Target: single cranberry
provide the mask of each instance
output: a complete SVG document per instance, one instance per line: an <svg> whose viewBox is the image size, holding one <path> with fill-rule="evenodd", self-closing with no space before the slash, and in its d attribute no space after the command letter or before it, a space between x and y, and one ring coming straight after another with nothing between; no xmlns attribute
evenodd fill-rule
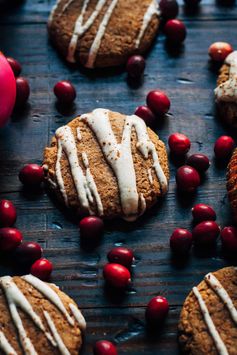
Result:
<svg viewBox="0 0 237 355"><path fill-rule="evenodd" d="M31 274L37 277L42 280L48 280L52 272L53 266L51 262L45 258L41 258L41 259L36 260L32 265L30 270Z"/></svg>
<svg viewBox="0 0 237 355"><path fill-rule="evenodd" d="M187 254L189 251L192 245L192 234L186 229L178 228L174 230L170 238L170 247L172 251L176 254L181 254L179 255Z"/></svg>
<svg viewBox="0 0 237 355"><path fill-rule="evenodd" d="M131 280L131 276L129 270L125 267L122 265L115 263L109 263L104 266L103 273L104 279L112 286L116 288L124 288L129 284Z"/></svg>
<svg viewBox="0 0 237 355"><path fill-rule="evenodd" d="M11 227L15 223L17 216L16 208L12 202L8 200L1 200L0 203L0 225L4 227Z"/></svg>
<svg viewBox="0 0 237 355"><path fill-rule="evenodd" d="M151 324L159 324L163 323L168 313L169 309L169 305L167 299L161 296L156 296L150 300L147 306L145 316L146 314L146 320Z"/></svg>
<svg viewBox="0 0 237 355"><path fill-rule="evenodd" d="M18 245L20 245L22 241L23 237L21 233L18 229L14 228L6 227L4 228L0 228L0 250L3 251L11 251L18 247Z"/></svg>
<svg viewBox="0 0 237 355"><path fill-rule="evenodd" d="M84 217L79 223L80 235L82 238L86 238L91 240L100 238L103 234L104 230L104 223L102 219L98 217L94 216L90 216L88 217Z"/></svg>
<svg viewBox="0 0 237 355"><path fill-rule="evenodd" d="M20 107L24 105L27 101L29 97L30 93L30 88L29 83L25 78L21 77L17 77L16 80L16 101L15 103L16 107Z"/></svg>
<svg viewBox="0 0 237 355"><path fill-rule="evenodd" d="M228 55L232 52L233 52L233 48L229 43L223 42L216 42L209 46L208 53L209 55L212 60L218 62L223 62Z"/></svg>
<svg viewBox="0 0 237 355"><path fill-rule="evenodd" d="M193 7L197 6L200 2L202 0L184 0L184 1L186 5L186 6L190 7L194 6Z"/></svg>
<svg viewBox="0 0 237 355"><path fill-rule="evenodd" d="M34 187L40 185L44 178L44 168L36 164L27 164L20 170L19 175L19 179L22 183L23 184L27 186Z"/></svg>
<svg viewBox="0 0 237 355"><path fill-rule="evenodd" d="M229 158L235 146L235 143L231 136L222 136L218 138L215 143L214 148L215 155L217 159L222 159L224 160Z"/></svg>
<svg viewBox="0 0 237 355"><path fill-rule="evenodd" d="M212 221L203 221L195 226L193 230L193 238L195 245L200 245L200 246L204 245L208 245L212 244L216 241L218 236L220 232L220 229L216 222Z"/></svg>
<svg viewBox="0 0 237 355"><path fill-rule="evenodd" d="M130 57L127 62L126 69L128 73L128 74L131 78L138 79L143 75L145 68L146 65L144 57L143 57L140 55L134 55Z"/></svg>
<svg viewBox="0 0 237 355"><path fill-rule="evenodd" d="M167 40L173 44L179 44L185 40L186 36L186 28L183 22L179 20L175 19L170 19L172 20L168 20L164 27L164 32L167 38Z"/></svg>
<svg viewBox="0 0 237 355"><path fill-rule="evenodd" d="M109 261L112 263L117 263L122 265L128 268L130 268L134 259L133 251L130 249L123 247L115 247L109 252L107 256Z"/></svg>
<svg viewBox="0 0 237 355"><path fill-rule="evenodd" d="M20 63L15 59L11 57L8 57L6 58L12 69L15 76L16 77L18 77L20 75L22 68Z"/></svg>
<svg viewBox="0 0 237 355"><path fill-rule="evenodd" d="M176 155L182 155L186 154L189 150L191 146L191 143L188 137L181 133L174 133L169 136L168 142L171 152L175 154Z"/></svg>
<svg viewBox="0 0 237 355"><path fill-rule="evenodd" d="M179 10L179 6L176 0L161 0L159 3L159 8L162 16L165 20L169 19L173 19L177 17Z"/></svg>
<svg viewBox="0 0 237 355"><path fill-rule="evenodd" d="M140 106L136 108L135 113L135 115L139 116L141 118L145 121L146 125L150 127L153 127L155 124L156 119L154 114L153 113L148 107L144 105L145 106Z"/></svg>
<svg viewBox="0 0 237 355"><path fill-rule="evenodd" d="M187 164L195 168L199 173L203 173L209 168L210 164L209 158L205 155L203 154L197 153L188 157L187 162Z"/></svg>
<svg viewBox="0 0 237 355"><path fill-rule="evenodd" d="M19 262L25 264L33 264L34 262L42 257L42 252L43 252L41 247L38 243L34 242L22 242L16 249L15 253L16 259Z"/></svg>
<svg viewBox="0 0 237 355"><path fill-rule="evenodd" d="M73 85L68 81L61 81L57 83L56 83L54 87L54 93L60 103L65 104L70 104L75 100L76 96L76 91Z"/></svg>
<svg viewBox="0 0 237 355"><path fill-rule="evenodd" d="M191 210L193 218L195 222L200 222L208 220L212 220L215 221L216 219L216 214L212 207L208 205L201 203L197 204L196 204Z"/></svg>
<svg viewBox="0 0 237 355"><path fill-rule="evenodd" d="M93 350L94 355L116 355L118 354L116 346L111 342L106 340L100 340L95 343Z"/></svg>
<svg viewBox="0 0 237 355"><path fill-rule="evenodd" d="M147 103L147 105L150 109L155 115L163 115L169 111L170 105L170 101L167 95L163 92L159 90L154 90L149 92L146 99Z"/></svg>
<svg viewBox="0 0 237 355"><path fill-rule="evenodd" d="M200 184L200 178L199 174L196 169L190 166L186 165L183 165L185 166L181 166L177 171L176 176L176 182L179 189L186 192L194 192L196 189Z"/></svg>
<svg viewBox="0 0 237 355"><path fill-rule="evenodd" d="M229 254L236 254L237 250L237 229L236 227L228 226L229 227L224 227L221 232L221 238L222 246L223 250Z"/></svg>

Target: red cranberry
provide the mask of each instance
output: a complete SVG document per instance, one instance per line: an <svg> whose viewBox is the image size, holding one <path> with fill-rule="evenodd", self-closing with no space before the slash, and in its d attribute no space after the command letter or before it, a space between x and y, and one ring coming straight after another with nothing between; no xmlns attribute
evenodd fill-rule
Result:
<svg viewBox="0 0 237 355"><path fill-rule="evenodd" d="M122 265L128 268L130 268L134 259L133 251L130 249L123 247L118 247L114 248L109 252L107 256L109 261L112 263L117 263Z"/></svg>
<svg viewBox="0 0 237 355"><path fill-rule="evenodd" d="M70 104L75 100L76 96L76 91L73 85L68 81L61 81L54 85L54 93L58 100L63 104Z"/></svg>
<svg viewBox="0 0 237 355"><path fill-rule="evenodd" d="M105 280L112 286L118 288L123 288L127 286L131 280L131 276L129 270L125 267L122 265L115 263L109 263L104 266L103 273Z"/></svg>
<svg viewBox="0 0 237 355"><path fill-rule="evenodd" d="M95 343L93 350L94 355L117 355L118 353L115 345L109 341L105 340L100 340Z"/></svg>
<svg viewBox="0 0 237 355"><path fill-rule="evenodd" d="M15 76L16 77L18 77L20 75L22 68L20 63L15 59L11 57L8 57L6 58L12 69Z"/></svg>
<svg viewBox="0 0 237 355"><path fill-rule="evenodd" d="M174 230L170 238L170 247L175 254L186 254L190 249L192 245L192 234L186 229L179 228Z"/></svg>
<svg viewBox="0 0 237 355"><path fill-rule="evenodd" d="M6 227L10 227L15 223L17 216L16 208L15 207L11 201L7 200L1 200L0 203L0 222L1 226Z"/></svg>
<svg viewBox="0 0 237 355"><path fill-rule="evenodd" d="M207 156L203 154L197 153L188 157L187 162L187 164L195 168L198 172L203 173L209 168L210 164L210 162Z"/></svg>
<svg viewBox="0 0 237 355"><path fill-rule="evenodd" d="M222 136L218 138L215 143L214 148L215 155L217 159L221 159L225 160L225 159L229 158L235 146L235 143L231 136Z"/></svg>
<svg viewBox="0 0 237 355"><path fill-rule="evenodd" d="M40 185L44 178L44 168L36 164L27 164L20 170L19 175L19 179L22 183L23 184L27 186L34 187Z"/></svg>
<svg viewBox="0 0 237 355"><path fill-rule="evenodd" d="M34 242L22 242L16 249L16 260L21 263L26 264L33 264L34 262L42 257L42 252L43 252L41 247L38 243Z"/></svg>
<svg viewBox="0 0 237 355"><path fill-rule="evenodd" d="M85 217L80 221L79 225L80 231L80 235L82 238L86 238L91 240L99 238L103 235L104 227L104 223L102 219L98 217L94 216L88 216L90 217Z"/></svg>
<svg viewBox="0 0 237 355"><path fill-rule="evenodd" d="M171 152L177 155L182 155L186 154L189 150L191 145L191 143L188 137L181 133L174 133L169 136L168 142Z"/></svg>
<svg viewBox="0 0 237 355"><path fill-rule="evenodd" d="M24 106L29 97L30 93L30 88L29 83L26 79L22 77L18 77L17 79L16 77L16 100L15 105L18 107Z"/></svg>
<svg viewBox="0 0 237 355"><path fill-rule="evenodd" d="M161 0L159 3L159 8L161 12L162 17L167 20L168 19L172 19L177 17L179 10L179 6L176 0Z"/></svg>
<svg viewBox="0 0 237 355"><path fill-rule="evenodd" d="M146 101L147 101L147 104L151 111L156 115L163 115L169 111L170 105L170 101L166 94L163 92L159 90L153 90L148 93Z"/></svg>
<svg viewBox="0 0 237 355"><path fill-rule="evenodd" d="M228 55L232 52L233 52L233 48L229 43L223 42L215 42L209 47L208 52L209 55L213 61L222 62L223 62Z"/></svg>
<svg viewBox="0 0 237 355"><path fill-rule="evenodd" d="M230 254L236 254L237 250L237 228L235 227L230 226L223 228L223 230L221 232L221 238L222 246L224 251Z"/></svg>
<svg viewBox="0 0 237 355"><path fill-rule="evenodd" d="M148 304L146 310L146 320L150 323L157 323L161 324L165 319L167 315L169 310L169 306L168 302L166 298L159 296L155 296L157 297L152 298Z"/></svg>
<svg viewBox="0 0 237 355"><path fill-rule="evenodd" d="M135 115L136 115L143 119L145 122L147 126L152 127L154 126L155 122L156 121L155 116L150 109L146 106L138 106L135 111Z"/></svg>
<svg viewBox="0 0 237 355"><path fill-rule="evenodd" d="M146 65L145 60L141 55L134 55L130 57L127 62L126 69L128 73L128 74L131 78L138 79L143 75L145 68Z"/></svg>
<svg viewBox="0 0 237 355"><path fill-rule="evenodd" d="M53 266L51 262L45 258L41 258L41 259L36 260L31 267L31 271L30 269L31 274L37 277L42 280L46 280L49 279L50 276L53 268Z"/></svg>
<svg viewBox="0 0 237 355"><path fill-rule="evenodd" d="M200 177L198 172L197 171L197 170L190 166L186 165L183 166L182 166L177 170L176 177L176 182L179 189L186 192L194 192L196 189L200 184Z"/></svg>
<svg viewBox="0 0 237 355"><path fill-rule="evenodd" d="M178 44L184 41L186 37L186 28L183 22L179 20L175 19L170 19L172 20L168 20L164 27L164 32L168 40L169 41L174 44Z"/></svg>
<svg viewBox="0 0 237 355"><path fill-rule="evenodd" d="M201 203L199 203L194 206L191 211L192 211L193 218L195 222L200 222L208 220L212 220L215 221L216 219L216 214L212 207L208 205Z"/></svg>
<svg viewBox="0 0 237 355"><path fill-rule="evenodd" d="M3 251L11 251L18 247L22 241L23 237L21 233L18 229L14 228L4 227L6 228L0 228L0 250Z"/></svg>
<svg viewBox="0 0 237 355"><path fill-rule="evenodd" d="M203 221L195 226L193 230L193 239L195 244L198 245L208 245L213 244L216 240L220 232L220 229L216 222L212 221Z"/></svg>

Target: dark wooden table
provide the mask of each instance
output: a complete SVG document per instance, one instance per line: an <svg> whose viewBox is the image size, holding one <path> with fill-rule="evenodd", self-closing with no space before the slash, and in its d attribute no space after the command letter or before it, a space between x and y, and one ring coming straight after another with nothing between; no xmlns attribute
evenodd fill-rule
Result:
<svg viewBox="0 0 237 355"><path fill-rule="evenodd" d="M230 264L222 255L219 247L210 255L198 255L194 251L182 266L171 258L169 246L169 237L175 227L191 228L191 206L198 202L210 203L215 209L221 226L231 224L231 216L225 188L225 167L216 165L213 156L213 144L216 138L225 133L232 134L215 116L213 101L213 91L216 79L216 70L208 63L207 49L212 42L222 40L237 46L236 26L237 10L236 5L228 6L209 0L202 1L198 11L191 13L181 6L180 17L187 25L188 35L184 45L177 52L167 48L163 35L159 36L147 57L147 65L144 81L138 88L129 87L124 69L114 69L102 72L90 73L67 66L48 42L46 26L47 16L55 0L30 0L0 13L0 48L7 55L17 58L23 65L23 74L30 80L31 94L28 106L21 112L15 113L10 123L0 131L0 198L13 199L18 211L17 227L23 231L25 240L34 240L41 244L47 257L54 262L53 281L77 301L85 316L88 324L83 354L92 354L92 343L99 339L110 339L118 344L119 354L163 354L170 355L178 353L177 336L177 324L182 304L190 289L201 280L206 273ZM72 119L76 114L87 112L96 107L103 107L131 114L137 105L144 103L147 91L156 88L166 89L172 103L170 114L157 131L166 144L169 134L177 131L187 134L192 142L191 152L202 152L210 157L212 164L196 196L187 200L177 194L175 182L176 164L170 159L171 178L169 192L161 205L154 208L136 223L130 224L119 221L107 223L103 240L93 250L87 250L81 245L77 225L60 210L43 190L33 194L23 190L17 176L20 168L27 162L41 163L43 149L48 143L56 128ZM101 270L106 261L106 253L115 245L123 245L133 248L136 256L132 285L124 295L115 296L105 289ZM144 320L144 310L149 299L158 294L167 297L170 303L170 312L165 326L153 335L146 332ZM59 79L70 79L76 87L78 95L75 106L68 112L63 112L56 106L52 88ZM14 273L11 267L1 265L0 274Z"/></svg>

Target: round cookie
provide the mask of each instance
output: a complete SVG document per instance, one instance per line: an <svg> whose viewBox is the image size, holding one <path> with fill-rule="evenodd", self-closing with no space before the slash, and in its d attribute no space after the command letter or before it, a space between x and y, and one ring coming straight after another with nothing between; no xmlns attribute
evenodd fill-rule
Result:
<svg viewBox="0 0 237 355"><path fill-rule="evenodd" d="M237 338L237 270L235 267L226 267L215 272L207 274L202 282L190 292L184 303L180 318L179 327L179 342L184 353L196 355L214 355L219 354L228 355L232 355L236 354Z"/></svg>
<svg viewBox="0 0 237 355"><path fill-rule="evenodd" d="M144 53L150 46L157 32L159 24L159 14L157 0L142 0L144 1L131 0L58 0L52 10L48 22L48 30L50 38L64 58L69 62L78 62L89 68L114 66L123 64L127 61L128 57L136 53Z"/></svg>
<svg viewBox="0 0 237 355"><path fill-rule="evenodd" d="M95 215L107 218L121 217L130 221L135 220L156 202L158 197L165 193L168 187L169 171L165 145L151 129L147 128L144 121L136 115L127 116L104 109L95 109L94 111L76 118L67 125L59 128L52 139L51 146L45 149L44 158L44 164L47 182L66 206L76 209L80 214Z"/></svg>
<svg viewBox="0 0 237 355"><path fill-rule="evenodd" d="M227 173L226 175L227 181L226 188L227 186L228 197L232 208L234 220L237 222L237 148L236 148L233 153L227 168Z"/></svg>
<svg viewBox="0 0 237 355"><path fill-rule="evenodd" d="M69 297L58 289L54 284L45 283L32 275L26 275L21 277L17 276L13 277L7 276L0 278L0 353L15 355L18 354L36 354L40 355L65 354L78 355L82 342L82 331L86 326L85 321L75 302Z"/></svg>

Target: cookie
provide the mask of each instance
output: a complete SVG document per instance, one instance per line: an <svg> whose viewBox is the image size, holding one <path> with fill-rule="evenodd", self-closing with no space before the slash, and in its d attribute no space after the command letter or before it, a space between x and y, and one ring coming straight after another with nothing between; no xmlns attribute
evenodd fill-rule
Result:
<svg viewBox="0 0 237 355"><path fill-rule="evenodd" d="M234 220L237 222L237 149L235 149L233 153L227 168L227 177L226 175L227 180L227 184L226 184L228 195L229 200L232 208Z"/></svg>
<svg viewBox="0 0 237 355"><path fill-rule="evenodd" d="M199 355L214 355L219 354L228 355L236 355L237 347L237 268L233 267L226 267L215 272L207 274L202 282L190 292L184 303L180 318L179 327L179 341L184 352L188 354Z"/></svg>
<svg viewBox="0 0 237 355"><path fill-rule="evenodd" d="M77 62L88 68L115 66L124 64L131 55L135 54L141 54L148 50L158 30L159 22L159 14L157 0L142 0L144 1L131 0L58 0L51 12L48 23L48 30L50 38L61 54L67 61L72 63Z"/></svg>
<svg viewBox="0 0 237 355"><path fill-rule="evenodd" d="M215 89L215 96L219 112L222 119L227 123L234 127L237 127L237 50L228 55L223 66L221 67L217 83L218 87Z"/></svg>
<svg viewBox="0 0 237 355"><path fill-rule="evenodd" d="M82 332L85 328L85 321L75 302L69 297L58 289L54 284L45 283L32 275L26 275L21 277L15 276L16 277L5 276L0 278L0 352L6 354L17 355L15 354L49 355L56 354L73 355L78 355L82 342Z"/></svg>
<svg viewBox="0 0 237 355"><path fill-rule="evenodd" d="M168 187L169 171L165 145L151 129L147 128L144 121L136 115L129 116L99 108L90 113L77 117L67 125L59 128L52 139L51 146L45 149L44 158L44 167L48 184L67 207L76 209L80 214L95 215L105 218L121 217L130 221L135 220L156 202L158 197L166 193Z"/></svg>

